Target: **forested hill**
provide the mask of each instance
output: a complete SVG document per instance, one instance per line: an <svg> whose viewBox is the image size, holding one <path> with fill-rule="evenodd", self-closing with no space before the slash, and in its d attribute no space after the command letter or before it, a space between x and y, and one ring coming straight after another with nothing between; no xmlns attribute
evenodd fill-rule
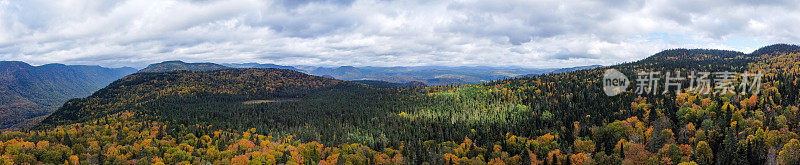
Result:
<svg viewBox="0 0 800 165"><path fill-rule="evenodd" d="M180 71L157 73L137 73L118 80L88 97L71 100L41 123L45 125L52 125L80 121L124 111L146 112L155 115L173 115L184 117L192 113L183 113L170 108L178 107L203 109L210 108L206 103L218 102L222 104L239 105L251 100L272 100L278 102L301 98L310 93L342 85L358 85L353 83L313 76L294 71L281 69L227 69L214 71ZM206 118L209 120L224 120L222 119ZM193 107L189 105L199 104ZM233 118L229 120L239 120Z"/></svg>
<svg viewBox="0 0 800 165"><path fill-rule="evenodd" d="M164 62L148 65L150 66L138 71L144 73L160 72L183 71L210 71L226 69L230 69L230 67L212 63L187 63L180 61L164 61Z"/></svg>
<svg viewBox="0 0 800 165"><path fill-rule="evenodd" d="M796 45L782 44L775 44L769 46L763 47L754 51L749 55L752 56L777 56L783 54L800 53L800 47Z"/></svg>
<svg viewBox="0 0 800 165"><path fill-rule="evenodd" d="M24 62L12 61L0 61L0 129L9 128L30 119L49 114L66 101L71 98L84 97L105 86L111 82L124 76L135 72L136 70L132 68L105 68L98 66L68 65L58 64L50 64L38 66L32 66Z"/></svg>

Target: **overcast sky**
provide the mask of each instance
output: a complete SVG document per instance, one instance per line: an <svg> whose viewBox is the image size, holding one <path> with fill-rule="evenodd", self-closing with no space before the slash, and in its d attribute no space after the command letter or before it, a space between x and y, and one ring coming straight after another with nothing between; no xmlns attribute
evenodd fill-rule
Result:
<svg viewBox="0 0 800 165"><path fill-rule="evenodd" d="M184 1L156 0L106 1L80 0L0 0L0 60L24 61L36 65L55 63L99 65L109 67L131 66L136 67L167 60L182 60L190 62L255 62L288 65L340 66L421 66L426 65L473 66L565 67L597 64L608 65L637 60L669 48L709 48L735 50L748 53L760 47L776 43L796 44L800 36L800 3L793 1L758 1L754 0L714 1L679 0L633 1L617 0L603 1L581 0L486 1L374 0L328 1L290 0L283 1L216 0Z"/></svg>

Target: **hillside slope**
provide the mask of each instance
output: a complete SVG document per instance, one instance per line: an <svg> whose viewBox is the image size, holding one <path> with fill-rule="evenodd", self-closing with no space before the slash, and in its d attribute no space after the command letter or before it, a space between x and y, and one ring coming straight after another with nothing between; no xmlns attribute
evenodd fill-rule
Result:
<svg viewBox="0 0 800 165"><path fill-rule="evenodd" d="M8 61L0 61L0 96L0 129L9 128L23 121L48 114L69 99L87 96L93 92L105 86L109 83L117 79L136 71L134 68L105 68L97 66L64 65L62 64L50 64L39 66L32 66L24 62Z"/></svg>
<svg viewBox="0 0 800 165"><path fill-rule="evenodd" d="M299 72L279 69L231 69L208 72L200 71L181 71L161 73L138 73L125 77L114 82L86 98L72 99L56 112L41 123L46 124L70 123L128 110L137 110L150 112L159 110L158 108L170 105L156 104L171 101L177 101L173 105L214 102L230 102L240 104L245 101L252 100L261 100L291 98L297 98L316 90L333 87L344 82L342 81L307 75Z"/></svg>

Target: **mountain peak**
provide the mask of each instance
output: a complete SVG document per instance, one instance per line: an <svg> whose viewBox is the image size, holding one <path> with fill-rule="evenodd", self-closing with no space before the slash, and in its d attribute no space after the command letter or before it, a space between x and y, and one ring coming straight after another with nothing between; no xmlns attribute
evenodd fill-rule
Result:
<svg viewBox="0 0 800 165"><path fill-rule="evenodd" d="M770 55L778 53L791 53L800 52L800 46L781 43L779 44L775 44L763 47L756 50L749 54L752 56L755 56Z"/></svg>
<svg viewBox="0 0 800 165"><path fill-rule="evenodd" d="M17 67L24 68L33 67L33 66L27 63L19 61L0 61L0 67Z"/></svg>

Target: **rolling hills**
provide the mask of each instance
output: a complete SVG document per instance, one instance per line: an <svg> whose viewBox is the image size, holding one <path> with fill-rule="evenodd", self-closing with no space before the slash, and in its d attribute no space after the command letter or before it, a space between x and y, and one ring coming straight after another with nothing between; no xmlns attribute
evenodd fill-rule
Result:
<svg viewBox="0 0 800 165"><path fill-rule="evenodd" d="M412 82L402 83L393 83L384 81L372 80L355 80L351 82L355 82L378 87L392 88L403 87L426 87L427 85L421 82L415 82L417 81Z"/></svg>

